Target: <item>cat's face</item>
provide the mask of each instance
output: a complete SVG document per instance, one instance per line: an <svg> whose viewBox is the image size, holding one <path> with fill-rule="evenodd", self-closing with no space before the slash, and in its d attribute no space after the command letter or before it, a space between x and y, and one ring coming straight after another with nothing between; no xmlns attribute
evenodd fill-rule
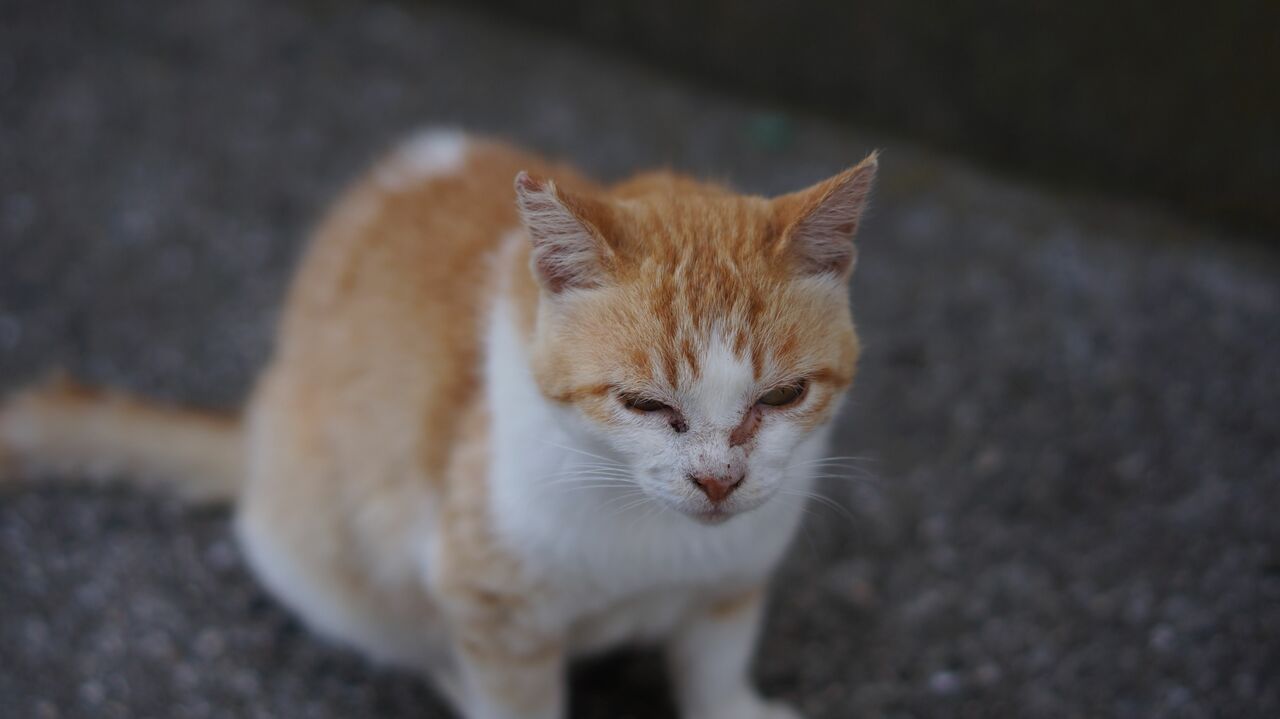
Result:
<svg viewBox="0 0 1280 719"><path fill-rule="evenodd" d="M544 394L568 408L576 428L600 438L626 459L639 486L649 497L705 522L716 522L759 506L786 488L797 446L829 421L853 375L859 348L848 306L846 282L853 260L852 240L875 169L874 158L809 190L773 200L740 196L664 176L643 178L604 197L569 196L549 183L522 176L517 183L523 215L534 244L532 267L543 288L533 348L535 375Z"/></svg>

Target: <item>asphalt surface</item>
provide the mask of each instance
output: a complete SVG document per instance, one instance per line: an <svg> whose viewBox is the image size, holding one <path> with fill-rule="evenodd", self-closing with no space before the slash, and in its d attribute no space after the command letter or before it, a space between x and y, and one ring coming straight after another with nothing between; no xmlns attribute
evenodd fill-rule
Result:
<svg viewBox="0 0 1280 719"><path fill-rule="evenodd" d="M423 124L447 124L508 136L609 177L665 163L763 193L798 188L882 147L883 181L864 231L852 296L868 351L833 453L866 458L856 476L825 487L838 509L817 505L781 574L757 672L764 687L818 717L1280 717L1280 257L1255 244L1102 197L1068 197L925 152L898 138L874 136L691 87L544 36L449 10L380 3L223 0L216 2L67 3L3 0L0 12L0 389L10 388L57 364L91 380L203 405L235 407L268 352L275 307L310 223L353 173L396 138ZM0 717L445 717L443 707L417 677L379 668L307 634L247 574L222 511L195 511L124 488L93 488L59 480L0 492ZM643 651L592 662L575 673L575 718L671 717L660 663Z"/></svg>

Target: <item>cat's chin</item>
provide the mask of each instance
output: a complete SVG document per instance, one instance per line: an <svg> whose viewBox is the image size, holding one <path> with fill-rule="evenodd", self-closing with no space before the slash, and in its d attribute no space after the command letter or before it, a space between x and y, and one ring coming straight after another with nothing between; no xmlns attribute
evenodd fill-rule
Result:
<svg viewBox="0 0 1280 719"><path fill-rule="evenodd" d="M737 506L732 508L720 507L692 509L682 509L681 512L698 523L707 526L715 526L720 525L749 512L759 506L754 504L749 506Z"/></svg>
<svg viewBox="0 0 1280 719"><path fill-rule="evenodd" d="M753 501L745 502L735 501L717 506L709 506L707 502L686 504L680 503L670 503L671 508L700 524L707 526L717 526L742 515L747 514L760 507L765 501Z"/></svg>
<svg viewBox="0 0 1280 719"><path fill-rule="evenodd" d="M735 517L740 513L716 509L685 513L699 523L704 525L711 526L722 524Z"/></svg>

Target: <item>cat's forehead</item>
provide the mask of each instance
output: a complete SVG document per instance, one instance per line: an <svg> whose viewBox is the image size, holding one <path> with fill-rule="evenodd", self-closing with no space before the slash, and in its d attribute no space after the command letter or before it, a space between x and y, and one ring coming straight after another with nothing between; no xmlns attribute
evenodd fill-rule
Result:
<svg viewBox="0 0 1280 719"><path fill-rule="evenodd" d="M625 345L626 366L617 368L638 384L658 384L672 391L684 390L705 377L722 379L730 367L740 384L762 385L786 380L829 362L831 356L845 340L844 291L838 284L801 281L774 282L750 278L733 272L671 273L652 275L647 281L630 283L621 293L607 293L610 312L600 314L600 331Z"/></svg>
<svg viewBox="0 0 1280 719"><path fill-rule="evenodd" d="M777 235L779 229L767 201L758 198L721 194L694 194L686 196L656 195L624 203L611 228L623 250L632 260L660 264L672 271L734 270L734 266L759 259Z"/></svg>

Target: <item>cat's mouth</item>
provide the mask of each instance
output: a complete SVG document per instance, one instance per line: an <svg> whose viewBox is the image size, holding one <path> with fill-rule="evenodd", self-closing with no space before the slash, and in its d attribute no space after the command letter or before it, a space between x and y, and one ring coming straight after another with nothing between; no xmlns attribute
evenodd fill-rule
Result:
<svg viewBox="0 0 1280 719"><path fill-rule="evenodd" d="M720 503L709 505L705 504L701 507L691 509L687 508L681 509L682 513L701 524L711 526L722 524L736 517L750 512L761 505L756 502L734 502L730 503Z"/></svg>
<svg viewBox="0 0 1280 719"><path fill-rule="evenodd" d="M717 525L723 523L737 514L736 512L728 511L720 507L712 507L714 508L696 512L690 514L694 519L703 524L710 525Z"/></svg>

